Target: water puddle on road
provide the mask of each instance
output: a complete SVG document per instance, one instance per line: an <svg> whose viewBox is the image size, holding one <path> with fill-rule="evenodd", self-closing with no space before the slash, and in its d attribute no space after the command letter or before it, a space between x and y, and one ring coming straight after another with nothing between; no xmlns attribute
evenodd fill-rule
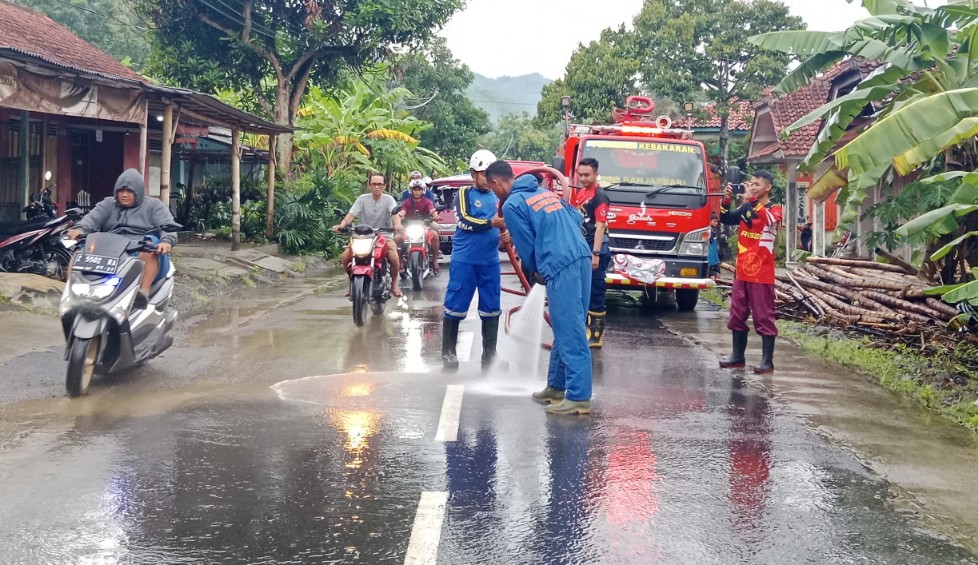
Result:
<svg viewBox="0 0 978 565"><path fill-rule="evenodd" d="M546 288L542 285L535 285L520 310L512 316L509 332L501 333L497 349L497 358L490 369L486 379L467 386L466 390L479 394L499 396L526 396L539 389L545 378L541 370L540 363L543 351L541 346L545 331Z"/></svg>

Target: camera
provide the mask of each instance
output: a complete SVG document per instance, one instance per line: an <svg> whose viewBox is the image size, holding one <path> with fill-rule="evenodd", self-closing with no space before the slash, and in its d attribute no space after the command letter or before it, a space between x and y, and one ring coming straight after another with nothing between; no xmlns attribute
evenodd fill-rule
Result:
<svg viewBox="0 0 978 565"><path fill-rule="evenodd" d="M743 183L745 177L739 167L735 166L730 166L726 169L725 178L726 183L732 186L733 192L735 195L744 194L746 189Z"/></svg>

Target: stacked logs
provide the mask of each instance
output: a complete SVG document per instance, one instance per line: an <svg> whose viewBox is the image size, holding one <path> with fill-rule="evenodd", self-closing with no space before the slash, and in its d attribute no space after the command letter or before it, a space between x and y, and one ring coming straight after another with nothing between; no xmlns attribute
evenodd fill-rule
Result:
<svg viewBox="0 0 978 565"><path fill-rule="evenodd" d="M812 320L850 327L862 328L893 335L917 335L945 329L958 314L955 308L924 293L925 289L934 285L919 278L903 265L885 264L869 260L809 257L804 265L796 269L777 276L776 289L779 316L803 320Z"/></svg>

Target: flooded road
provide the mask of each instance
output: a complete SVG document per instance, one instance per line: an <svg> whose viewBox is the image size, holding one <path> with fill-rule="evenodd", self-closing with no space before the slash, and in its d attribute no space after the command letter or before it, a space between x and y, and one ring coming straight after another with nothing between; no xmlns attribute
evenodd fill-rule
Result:
<svg viewBox="0 0 978 565"><path fill-rule="evenodd" d="M605 349L595 355L595 413L589 418L548 416L526 396L497 395L479 370L478 320L472 317L461 325L459 373L442 374L440 360L441 306L448 271L441 279L355 329L341 281L309 279L229 298L195 319L170 352L129 374L95 381L88 398L63 399L63 362L58 350L35 352L6 363L0 374L0 512L0 563L390 563L497 564L978 563L973 555L894 502L894 488L852 454L812 431L797 409L741 375L719 370L715 355L662 323L687 322L712 315L707 304L696 314L679 314L666 307L650 316L620 301L610 314ZM517 305L521 299L504 294L504 305Z"/></svg>

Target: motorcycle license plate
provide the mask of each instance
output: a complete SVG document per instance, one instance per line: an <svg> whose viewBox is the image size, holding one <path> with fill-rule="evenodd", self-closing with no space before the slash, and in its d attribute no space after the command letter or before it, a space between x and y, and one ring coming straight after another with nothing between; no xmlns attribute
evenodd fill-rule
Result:
<svg viewBox="0 0 978 565"><path fill-rule="evenodd" d="M107 257L88 254L80 254L76 256L73 268L74 270L99 273L104 274L116 274L119 258Z"/></svg>

